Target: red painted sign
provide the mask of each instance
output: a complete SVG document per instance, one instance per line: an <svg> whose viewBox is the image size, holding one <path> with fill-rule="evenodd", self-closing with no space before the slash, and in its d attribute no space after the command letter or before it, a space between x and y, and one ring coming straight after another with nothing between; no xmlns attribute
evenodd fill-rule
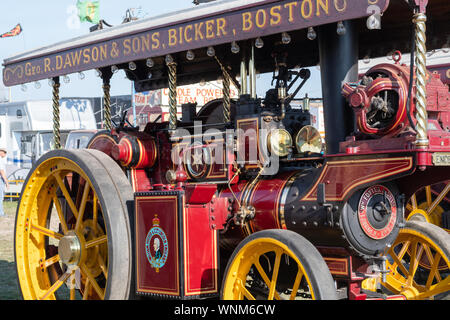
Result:
<svg viewBox="0 0 450 320"><path fill-rule="evenodd" d="M179 251L178 204L177 205L178 198L175 194L174 196L148 196L136 197L136 266L137 290L141 292L164 295L180 296L180 278L181 268L178 255Z"/></svg>

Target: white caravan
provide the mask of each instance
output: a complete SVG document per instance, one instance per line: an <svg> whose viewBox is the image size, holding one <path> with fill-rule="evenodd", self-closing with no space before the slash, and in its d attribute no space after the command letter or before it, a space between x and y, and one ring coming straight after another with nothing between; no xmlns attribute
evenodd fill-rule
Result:
<svg viewBox="0 0 450 320"><path fill-rule="evenodd" d="M7 148L7 174L10 179L19 178L25 178L27 172L38 158L53 148L53 109L51 100L41 100L39 101L33 101L2 103L0 105L0 146ZM90 100L86 99L61 99L60 104L60 119L61 141L63 147L68 133L72 130L87 129L96 129L96 124L93 110ZM19 168L21 173L18 177Z"/></svg>

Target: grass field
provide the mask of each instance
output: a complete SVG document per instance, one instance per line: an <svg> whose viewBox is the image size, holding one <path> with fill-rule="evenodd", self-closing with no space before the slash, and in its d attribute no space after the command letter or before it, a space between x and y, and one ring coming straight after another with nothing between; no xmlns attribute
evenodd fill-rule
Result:
<svg viewBox="0 0 450 320"><path fill-rule="evenodd" d="M12 300L21 299L17 283L16 271L14 261L14 229L17 201L5 201L3 204L6 216L0 217L0 300Z"/></svg>

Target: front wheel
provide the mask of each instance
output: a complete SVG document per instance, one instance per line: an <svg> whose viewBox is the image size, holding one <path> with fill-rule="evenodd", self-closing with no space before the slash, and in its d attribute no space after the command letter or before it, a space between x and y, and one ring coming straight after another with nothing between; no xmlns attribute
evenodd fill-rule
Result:
<svg viewBox="0 0 450 320"><path fill-rule="evenodd" d="M264 230L250 235L240 243L233 253L228 263L224 276L222 287L222 299L229 300L301 300L305 299L336 300L337 296L332 276L323 258L314 246L302 236L294 232L286 230Z"/></svg>

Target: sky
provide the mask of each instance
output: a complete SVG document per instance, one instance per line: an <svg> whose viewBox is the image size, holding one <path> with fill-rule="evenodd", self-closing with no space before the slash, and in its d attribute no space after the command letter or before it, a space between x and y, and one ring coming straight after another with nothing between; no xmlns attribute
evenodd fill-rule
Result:
<svg viewBox="0 0 450 320"><path fill-rule="evenodd" d="M8 8L0 11L0 34L9 31L20 23L23 29L22 33L18 36L10 38L0 38L0 59L2 63L4 59L25 51L67 40L89 33L89 28L93 24L86 22L80 22L76 14L76 0L16 0L8 2ZM100 0L100 18L112 25L117 25L121 23L128 8L135 8L136 15L140 18L146 18L195 6L191 0L167 0L163 1L147 0ZM94 71L88 71L84 80L80 80L76 74L69 75L71 80L69 84L62 83L60 91L60 97L93 97L102 95L101 79L95 76ZM40 89L35 88L33 83L27 84L27 88L24 92L20 86L15 86L10 89L4 87L0 80L0 99L11 96L12 101L51 99L51 88L46 81L42 79ZM111 81L111 95L117 95L131 94L131 84L122 71L114 76ZM320 97L321 93L319 72L316 68L312 68L312 77L296 97L302 97L306 93L311 97ZM271 74L258 76L257 83L257 96L264 96L264 92L270 87Z"/></svg>

